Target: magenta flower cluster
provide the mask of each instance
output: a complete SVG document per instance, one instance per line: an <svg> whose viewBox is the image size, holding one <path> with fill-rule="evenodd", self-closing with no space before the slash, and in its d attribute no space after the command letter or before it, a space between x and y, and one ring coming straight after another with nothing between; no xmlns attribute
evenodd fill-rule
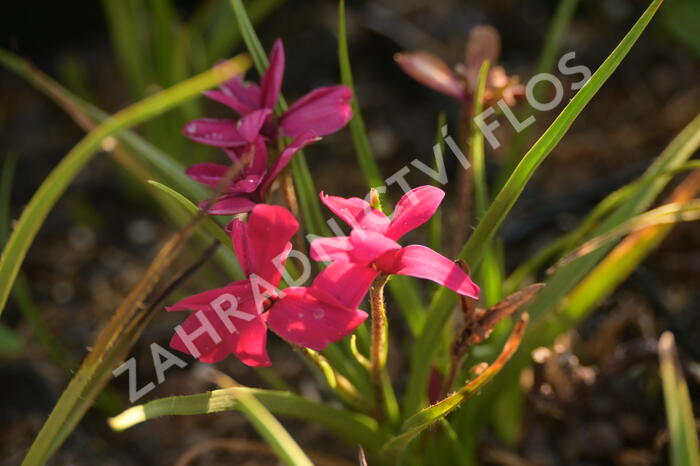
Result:
<svg viewBox="0 0 700 466"><path fill-rule="evenodd" d="M281 42L277 41L272 50L269 69L262 78L260 86L235 79L207 96L230 107L241 115L240 121L203 119L191 122L185 128L185 134L196 141L220 147L236 162L246 153L253 153L241 177L232 182L210 213L228 215L250 211L247 220L233 219L228 230L246 279L188 297L167 308L171 311L194 310L178 328L170 343L173 348L192 355L204 362L217 362L232 354L249 366L267 366L271 364L266 348L267 331L271 330L289 343L319 351L352 333L368 316L358 308L378 274L401 274L434 281L464 296L478 298L479 288L457 264L429 248L418 245L401 246L397 241L408 232L420 226L432 217L444 197L444 191L429 185L411 190L402 197L390 218L361 199L321 195L322 202L352 228L349 236L315 239L310 246L313 260L330 262L307 287L292 286L279 290L286 261L292 249L290 241L299 228L298 222L286 208L264 204L265 195L274 179L300 148L343 127L351 117L349 89L341 85L316 89L300 99L278 118L272 113L279 97L284 67L284 54ZM191 166L186 173L194 179L210 187L219 184L229 167L210 163ZM268 148L286 137L293 138L271 167L267 168Z"/></svg>

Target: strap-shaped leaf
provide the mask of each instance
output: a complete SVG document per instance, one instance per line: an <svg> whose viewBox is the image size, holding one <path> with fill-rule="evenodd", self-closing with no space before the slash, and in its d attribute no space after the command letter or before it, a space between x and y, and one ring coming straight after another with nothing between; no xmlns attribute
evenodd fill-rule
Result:
<svg viewBox="0 0 700 466"><path fill-rule="evenodd" d="M693 412L693 406L689 394L687 385L678 358L673 334L667 330L660 338L658 348L660 363L660 370L663 386L670 441L670 465L675 466L700 466L700 450L696 424Z"/></svg>
<svg viewBox="0 0 700 466"><path fill-rule="evenodd" d="M406 420L401 429L401 433L389 441L382 450L382 454L389 457L393 457L421 432L442 419L455 409L464 401L475 394L497 374L499 373L518 348L522 339L528 320L527 314L523 314L513 330L500 355L491 365L478 376L456 392L437 403L418 412Z"/></svg>
<svg viewBox="0 0 700 466"><path fill-rule="evenodd" d="M662 0L654 0L627 34L609 56L571 100L552 124L524 156L493 201L475 230L460 253L460 258L464 259L472 268L478 266L490 242L538 167L552 151L563 137L581 112L616 69L645 29L662 3ZM455 301L454 295L445 289L440 289L434 296L423 332L416 342L412 356L412 366L406 399L407 412L416 412L424 401L430 364L437 348L435 344L450 315L451 308Z"/></svg>
<svg viewBox="0 0 700 466"><path fill-rule="evenodd" d="M351 101L353 116L349 123L359 164L369 188L375 188L385 185L383 179L370 145L354 86L348 47L346 28L345 9L345 0L340 0L338 8L338 53L341 79L342 83L352 89L353 95Z"/></svg>
<svg viewBox="0 0 700 466"><path fill-rule="evenodd" d="M249 59L244 56L239 56L225 63L221 66L198 75L143 100L119 112L94 129L77 144L54 169L36 192L23 212L0 258L0 314L4 308L12 286L28 250L42 224L59 198L81 169L91 160L105 138L161 114L174 106L194 97L204 90L223 82L244 71L249 65Z"/></svg>
<svg viewBox="0 0 700 466"><path fill-rule="evenodd" d="M367 416L333 408L327 405L309 400L289 392L243 387L232 387L199 394L164 398L131 408L108 421L114 430L122 430L154 418L171 415L186 415L203 414L240 409L240 395L250 394L273 414L295 418L317 423L329 429L352 445L360 444L371 451L377 451L382 444L382 439L375 420Z"/></svg>

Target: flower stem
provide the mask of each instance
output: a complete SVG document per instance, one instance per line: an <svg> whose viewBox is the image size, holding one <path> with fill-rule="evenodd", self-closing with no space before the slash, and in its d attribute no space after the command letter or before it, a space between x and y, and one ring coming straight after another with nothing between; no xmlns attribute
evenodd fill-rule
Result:
<svg viewBox="0 0 700 466"><path fill-rule="evenodd" d="M388 329L384 297L384 288L389 279L389 275L382 273L375 280L370 289L371 317L371 365L370 370L375 393L375 403L378 417L382 417L385 411L386 403L383 384L388 352Z"/></svg>

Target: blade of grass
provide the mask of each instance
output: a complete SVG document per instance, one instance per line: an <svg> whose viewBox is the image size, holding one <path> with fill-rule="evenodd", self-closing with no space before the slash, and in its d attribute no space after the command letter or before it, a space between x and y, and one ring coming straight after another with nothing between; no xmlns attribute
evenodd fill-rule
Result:
<svg viewBox="0 0 700 466"><path fill-rule="evenodd" d="M182 194L163 184L153 180L149 180L148 183L174 199L191 214L195 214L199 211L199 207L193 203ZM231 248L231 240L222 227L209 216L202 221L202 226L226 248Z"/></svg>
<svg viewBox="0 0 700 466"><path fill-rule="evenodd" d="M658 226L664 226L663 230L668 230L676 223L694 221L700 219L700 199L681 203L675 202L658 207L628 220L608 232L590 239L563 258L550 268L550 273L582 256L589 254L595 250L624 236L641 230Z"/></svg>
<svg viewBox="0 0 700 466"><path fill-rule="evenodd" d="M193 235L199 222L206 216L214 201L242 168L240 163L230 168L226 175L207 202L206 206L193 217L184 229L173 235L162 247L155 258L118 308L110 321L102 330L88 355L66 389L62 394L29 450L22 466L43 465L58 449L72 431L107 383L115 367L126 355L166 297L187 278L206 262L218 247L218 243L214 242L200 259L161 289L155 297L153 291L160 282L163 275L169 269L189 238Z"/></svg>
<svg viewBox="0 0 700 466"><path fill-rule="evenodd" d="M104 139L121 130L141 123L186 100L196 96L203 90L214 86L242 72L248 65L248 58L240 56L229 61L224 65L203 73L145 99L119 112L93 130L74 147L44 181L30 201L19 220L0 258L0 314L4 308L12 286L26 254L40 227L54 205L77 174L95 154Z"/></svg>
<svg viewBox="0 0 700 466"><path fill-rule="evenodd" d="M564 36L569 29L570 22L576 10L579 0L560 0L549 28L545 37L545 41L536 66L534 75L553 72L557 58L564 42ZM506 163L501 171L499 186L505 181L517 164L531 136L535 125L530 125L522 131L516 133ZM535 109L526 101L523 108L518 111L518 121L522 121L528 116L532 114ZM542 101L543 86L534 87L533 93L535 101Z"/></svg>
<svg viewBox="0 0 700 466"><path fill-rule="evenodd" d="M349 123L353 139L355 150L360 167L364 175L368 188L379 187L384 185L384 181L370 145L354 85L348 47L346 27L345 10L345 0L340 0L338 8L338 55L340 70L341 82L352 90L351 109L352 107L353 116Z"/></svg>
<svg viewBox="0 0 700 466"><path fill-rule="evenodd" d="M478 266L491 240L537 168L546 158L563 137L584 108L615 70L645 29L662 3L662 0L654 0L616 48L574 97L550 126L522 159L492 203L460 253L460 257L473 268ZM423 332L416 342L412 356L412 365L405 404L408 413L416 412L425 400L429 369L435 349L434 343L448 320L455 297L442 287L433 298Z"/></svg>
<svg viewBox="0 0 700 466"><path fill-rule="evenodd" d="M269 411L277 415L287 416L320 424L352 444L360 444L372 451L377 451L382 443L376 421L368 416L337 409L324 404L312 401L288 392L242 387L233 387L200 394L164 398L131 408L108 421L114 430L124 430L142 422L162 416L203 414L240 409L239 402L241 394L250 394Z"/></svg>
<svg viewBox="0 0 700 466"><path fill-rule="evenodd" d="M668 331L661 335L658 346L660 365L660 370L663 387L670 441L669 459L672 466L700 466L700 447L698 441L697 429L693 411L693 406L689 394L688 389L678 357L673 334Z"/></svg>
<svg viewBox="0 0 700 466"><path fill-rule="evenodd" d="M394 457L414 438L421 432L445 417L467 399L474 395L500 371L517 350L523 337L528 320L527 314L523 314L504 346L500 356L490 366L474 379L465 385L459 390L433 405L424 409L413 415L404 422L400 434L389 440L382 449L382 453L388 457Z"/></svg>
<svg viewBox="0 0 700 466"><path fill-rule="evenodd" d="M644 228L636 231L615 247L586 277L568 296L562 316L569 322L578 322L604 297L632 273L641 263L661 242L670 232L675 222L674 213L664 211L674 206L682 205L677 214L682 215L684 210L692 216L695 208L694 216L697 220L697 209L700 204L700 200L690 200L700 192L700 170L696 170L687 177L674 191L667 200L671 203L651 211L641 218L651 217L652 222ZM668 222L659 221L657 225L653 223L654 212L668 213ZM619 227L611 231L608 235L614 234L618 229L624 229L625 223Z"/></svg>
<svg viewBox="0 0 700 466"><path fill-rule="evenodd" d="M638 246L629 244L623 249L624 244L631 239L622 242L608 257L603 263L608 262L608 266L596 270L602 271L606 269L611 273L597 274L600 282L592 280L591 287L579 286L575 297L571 291L609 251L611 247L603 247L565 266L550 276L545 287L527 308L529 314L534 315L531 330L523 343L523 349L489 387L483 395L487 400L498 398L503 391L512 389L517 383L522 368L530 363L530 358L519 354L527 355L529 351L539 346L551 344L557 335L573 327L591 306L600 290L607 288L606 281L616 282L626 275L616 273L626 268L626 253L640 250L640 256L645 256L647 248L641 241ZM686 160L700 148L700 115L698 115L673 140L635 184L636 190L608 216L595 231L594 235L603 234L648 207L669 182L674 171L684 166ZM637 261L636 254L631 254L630 262ZM488 416L491 411L481 411L481 416ZM566 296L565 309L559 304ZM644 229L639 235L644 236ZM555 309L563 312L554 313Z"/></svg>

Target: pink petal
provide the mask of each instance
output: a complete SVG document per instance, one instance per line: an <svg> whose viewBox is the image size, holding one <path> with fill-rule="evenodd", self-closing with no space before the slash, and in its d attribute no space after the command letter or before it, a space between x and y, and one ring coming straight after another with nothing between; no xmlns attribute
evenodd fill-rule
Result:
<svg viewBox="0 0 700 466"><path fill-rule="evenodd" d="M270 109L274 109L280 93L285 67L285 57L284 48L281 40L277 39L274 44L271 52L269 65L261 80L261 106Z"/></svg>
<svg viewBox="0 0 700 466"><path fill-rule="evenodd" d="M359 229L353 229L351 233L350 240L352 247L350 254L354 262L361 264L369 264L384 254L390 251L397 251L402 247L395 241L387 237L382 233L367 231Z"/></svg>
<svg viewBox="0 0 700 466"><path fill-rule="evenodd" d="M220 88L222 94L228 98L226 99L213 98L235 110L241 115L245 115L255 110L262 108L261 101L261 92L259 87L253 83L245 82L242 75L238 75L225 83Z"/></svg>
<svg viewBox="0 0 700 466"><path fill-rule="evenodd" d="M429 248L418 245L411 245L401 249L400 251L388 253L376 262L376 266L386 273L406 275L430 280L447 287L462 295L477 299L479 295L479 288L461 268L454 262Z"/></svg>
<svg viewBox="0 0 700 466"><path fill-rule="evenodd" d="M390 238L398 239L406 233L418 227L430 219L436 211L445 195L444 191L438 188L431 186L421 186L410 191L403 196L397 204L392 215L392 220L385 234Z"/></svg>
<svg viewBox="0 0 700 466"><path fill-rule="evenodd" d="M222 164L210 163L200 163L188 167L185 172L188 177L204 185L211 187L217 187L230 168Z"/></svg>
<svg viewBox="0 0 700 466"><path fill-rule="evenodd" d="M245 222L235 217L227 226L227 230L232 240L232 244L243 273L246 277L251 275L254 271L255 266L253 257L254 253L251 249L250 243L248 239L248 223Z"/></svg>
<svg viewBox="0 0 700 466"><path fill-rule="evenodd" d="M254 313L254 307L249 302L245 307L241 307L241 311L253 317L249 320L230 318L230 322L235 327L233 333L229 329L214 311L201 311L201 313L219 338L216 339L206 332L190 340L200 354L198 359L203 362L213 363L222 360L232 353L236 355L244 364L251 366L267 366L271 364L266 351L267 328L263 318ZM200 319L198 313L193 313L181 324L182 330L190 336L204 325ZM182 339L179 334L175 333L170 342L170 347L187 354L193 354Z"/></svg>
<svg viewBox="0 0 700 466"><path fill-rule="evenodd" d="M424 85L440 92L459 99L464 98L464 87L462 82L443 61L428 52L420 51L416 52L399 53L395 55L394 59L402 70L417 81Z"/></svg>
<svg viewBox="0 0 700 466"><path fill-rule="evenodd" d="M289 342L319 351L325 349L330 343L340 340L353 332L355 328L367 318L367 314L359 310L342 307L322 301L310 293L308 288L295 287L284 289L285 296L275 302L271 309L267 320L270 329Z"/></svg>
<svg viewBox="0 0 700 466"><path fill-rule="evenodd" d="M247 142L238 131L236 122L232 120L221 120L206 118L189 122L184 126L183 131L185 136L197 142L218 147L222 147L242 145Z"/></svg>
<svg viewBox="0 0 700 466"><path fill-rule="evenodd" d="M213 215L233 215L250 211L255 207L257 203L241 195L223 195L210 208L207 213ZM204 201L199 203L199 207L202 208L206 207L206 201Z"/></svg>
<svg viewBox="0 0 700 466"><path fill-rule="evenodd" d="M357 307L364 298L368 291L370 286L378 274L377 271L370 267L347 262L334 262L320 272L314 280L310 289L313 294L326 302L336 303L341 306L353 309Z"/></svg>
<svg viewBox="0 0 700 466"><path fill-rule="evenodd" d="M289 251L289 242L299 228L299 224L291 213L283 207L264 204L257 204L248 218L248 230L244 240L249 244L245 253L249 256L248 274L254 273L275 286L279 283L281 276L281 271Z"/></svg>
<svg viewBox="0 0 700 466"><path fill-rule="evenodd" d="M305 131L312 131L319 136L324 136L335 132L345 126L352 116L350 101L353 92L346 86L331 86L319 88L307 94L295 102L281 117L280 125L287 135L294 137Z"/></svg>
<svg viewBox="0 0 700 466"><path fill-rule="evenodd" d="M343 237L331 237L314 239L311 244L310 250L311 256L313 260L327 262L332 261L353 262L353 257L350 255L353 247L348 236Z"/></svg>
<svg viewBox="0 0 700 466"><path fill-rule="evenodd" d="M272 114L272 110L266 108L264 109L256 110L244 116L238 123L238 131L241 137L247 142L253 142L258 137L262 127L268 116Z"/></svg>
<svg viewBox="0 0 700 466"><path fill-rule="evenodd" d="M250 175L236 181L227 189L227 194L247 194L256 191L262 180L262 177L257 175Z"/></svg>
<svg viewBox="0 0 700 466"><path fill-rule="evenodd" d="M362 199L354 197L348 199L336 196L326 196L322 191L320 194L321 201L340 218L353 228L361 228L368 231L384 232L389 224L389 219L381 212L371 207L367 202Z"/></svg>
<svg viewBox="0 0 700 466"><path fill-rule="evenodd" d="M304 132L292 140L292 142L284 149L275 162L261 187L261 192L264 194L273 182L285 168L295 154L306 146L319 140L313 132Z"/></svg>
<svg viewBox="0 0 700 466"><path fill-rule="evenodd" d="M224 294L231 294L237 297L245 297L251 294L251 287L248 280L233 282L221 288L214 289L193 295L189 297L185 298L170 306L165 309L170 312L175 311L191 310L196 311L213 311L210 304L219 297Z"/></svg>

